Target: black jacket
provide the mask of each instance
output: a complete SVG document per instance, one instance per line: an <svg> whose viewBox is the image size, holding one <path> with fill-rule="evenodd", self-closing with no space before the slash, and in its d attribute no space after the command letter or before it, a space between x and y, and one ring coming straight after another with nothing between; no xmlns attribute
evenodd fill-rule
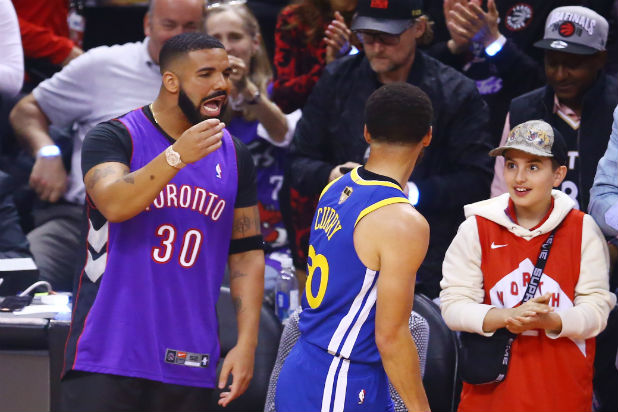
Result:
<svg viewBox="0 0 618 412"><path fill-rule="evenodd" d="M580 126L578 130L573 129L557 115L553 113L554 97L555 91L548 85L523 95L513 100L510 109L510 128L529 120L541 119L547 122L559 130L566 142L570 157L567 176L560 188L577 201L580 210L587 211L590 190L592 186L598 162L605 152L611 131L613 119L613 112L618 103L618 85L615 79L602 73L584 96Z"/></svg>
<svg viewBox="0 0 618 412"><path fill-rule="evenodd" d="M419 87L429 95L434 107L433 138L410 178L419 187L420 199L417 208L428 219L431 229L430 250L418 277L423 281L430 278L431 288L423 291L433 297L437 296L444 253L463 218L463 205L487 198L492 174L492 163L488 153L491 147L487 126L488 122L488 109L472 81L456 71L418 50L407 81ZM291 147L289 176L292 186L302 193L308 195L319 194L326 184L332 167L347 161L364 162L368 146L363 138L364 106L369 95L381 85L363 53L338 60L327 66L309 98L297 127Z"/></svg>

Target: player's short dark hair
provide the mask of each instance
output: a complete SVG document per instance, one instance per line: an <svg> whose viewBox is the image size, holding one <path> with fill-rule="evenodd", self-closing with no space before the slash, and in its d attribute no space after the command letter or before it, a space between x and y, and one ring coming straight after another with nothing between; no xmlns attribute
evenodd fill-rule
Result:
<svg viewBox="0 0 618 412"><path fill-rule="evenodd" d="M367 129L373 139L380 141L403 143L418 143L429 132L433 116L433 110L431 102L427 94L417 87L402 81L385 85L373 92L366 102L364 115Z"/></svg>
<svg viewBox="0 0 618 412"><path fill-rule="evenodd" d="M159 54L159 61L161 73L163 73L175 59L192 51L219 48L224 49L223 44L215 38L206 34L197 32L188 32L174 36L165 42Z"/></svg>

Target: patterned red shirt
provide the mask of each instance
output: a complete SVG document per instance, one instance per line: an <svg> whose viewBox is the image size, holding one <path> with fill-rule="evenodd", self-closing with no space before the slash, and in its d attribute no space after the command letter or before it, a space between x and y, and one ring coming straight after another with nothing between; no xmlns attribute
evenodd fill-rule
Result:
<svg viewBox="0 0 618 412"><path fill-rule="evenodd" d="M330 21L318 21L310 27L302 22L298 13L299 5L291 5L284 8L278 17L275 33L275 50L274 63L276 70L276 77L274 82L273 101L286 113L290 113L295 110L303 107L308 97L319 78L326 63L326 43L321 36L315 36L319 39L310 43L308 34L314 26L316 30L324 32Z"/></svg>

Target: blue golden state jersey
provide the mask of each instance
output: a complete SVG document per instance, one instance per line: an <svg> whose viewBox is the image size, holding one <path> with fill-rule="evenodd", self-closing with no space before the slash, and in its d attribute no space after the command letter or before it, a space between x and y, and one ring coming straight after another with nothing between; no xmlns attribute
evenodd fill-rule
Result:
<svg viewBox="0 0 618 412"><path fill-rule="evenodd" d="M322 192L312 224L309 244L307 281L302 303L303 309L299 323L302 339L327 351L333 355L360 362L377 362L381 359L375 342L375 318L378 272L368 268L362 263L355 250L353 236L356 225L364 216L384 206L396 203L410 203L399 185L385 177L377 175L359 167L328 185Z"/></svg>

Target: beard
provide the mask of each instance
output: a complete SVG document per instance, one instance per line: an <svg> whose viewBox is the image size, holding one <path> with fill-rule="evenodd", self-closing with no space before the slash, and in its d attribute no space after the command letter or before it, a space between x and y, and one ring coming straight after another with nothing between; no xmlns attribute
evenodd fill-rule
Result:
<svg viewBox="0 0 618 412"><path fill-rule="evenodd" d="M221 95L227 96L227 93L223 91L219 91L212 94L201 100L199 105L195 106L182 87L180 87L178 98L178 105L188 121L193 125L197 124L212 117L208 116L202 114L200 109L204 102ZM227 102L221 105L219 114L216 118L220 119L225 110Z"/></svg>

